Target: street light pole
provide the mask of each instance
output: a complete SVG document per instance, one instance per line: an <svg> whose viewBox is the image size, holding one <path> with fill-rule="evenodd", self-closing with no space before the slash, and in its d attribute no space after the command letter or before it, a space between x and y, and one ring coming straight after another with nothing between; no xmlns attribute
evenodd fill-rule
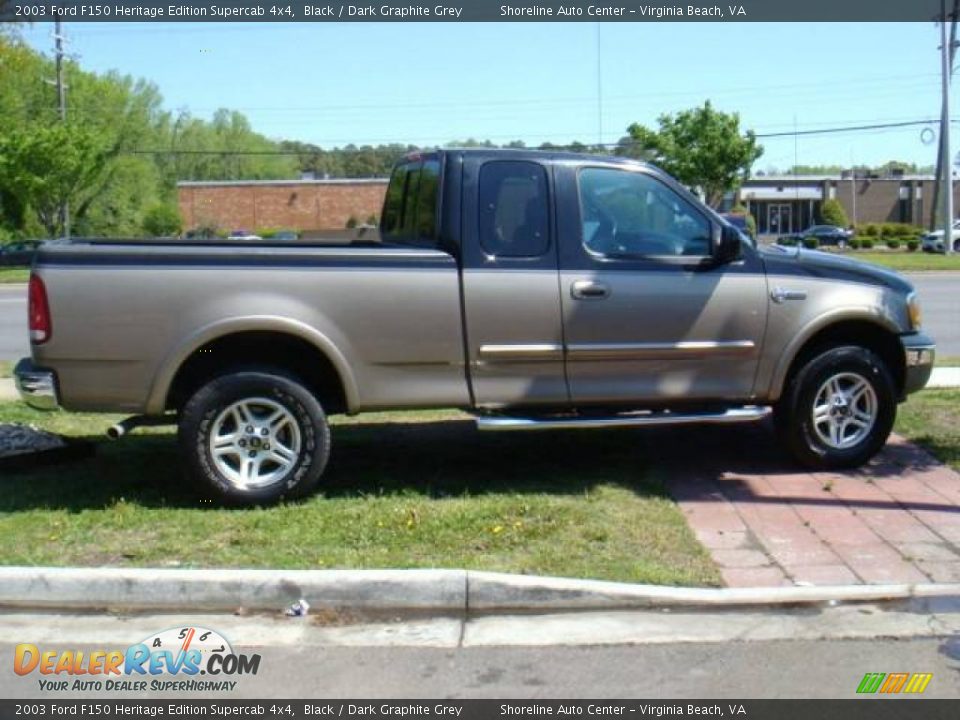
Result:
<svg viewBox="0 0 960 720"><path fill-rule="evenodd" d="M63 62L64 54L62 24L58 19L55 23L56 76L56 84L58 96L58 105L60 121L66 122L66 88L63 79ZM69 203L65 200L61 207L61 215L64 238L70 239L70 226Z"/></svg>

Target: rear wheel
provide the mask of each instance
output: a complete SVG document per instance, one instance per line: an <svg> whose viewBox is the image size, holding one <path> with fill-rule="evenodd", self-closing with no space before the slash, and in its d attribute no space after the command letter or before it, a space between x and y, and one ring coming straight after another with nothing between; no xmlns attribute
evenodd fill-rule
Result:
<svg viewBox="0 0 960 720"><path fill-rule="evenodd" d="M896 414L896 391L890 372L881 359L874 353L862 347L845 346L828 349L807 361L794 376L776 409L775 417L778 433L792 455L805 465L819 469L856 467L866 462L882 448L892 428Z"/></svg>
<svg viewBox="0 0 960 720"><path fill-rule="evenodd" d="M328 423L320 403L301 382L276 370L236 372L217 377L199 389L183 407L179 429L179 442L191 475L219 500L232 504L265 504L305 495L316 487L327 463L330 440Z"/></svg>

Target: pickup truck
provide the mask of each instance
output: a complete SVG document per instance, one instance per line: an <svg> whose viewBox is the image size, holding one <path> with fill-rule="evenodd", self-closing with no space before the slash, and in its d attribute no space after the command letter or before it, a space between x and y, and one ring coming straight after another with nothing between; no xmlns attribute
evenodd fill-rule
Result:
<svg viewBox="0 0 960 720"><path fill-rule="evenodd" d="M29 327L33 354L14 370L22 395L33 406L137 414L112 430L115 436L141 423L175 422L185 465L210 494L229 503L263 503L305 495L318 487L331 447L328 415L380 410L457 407L473 412L480 430L529 430L758 421L772 414L776 431L796 460L816 468L854 467L868 460L886 442L899 402L928 382L935 343L920 330L920 309L910 283L894 273L831 254L795 248L759 248L679 183L654 167L624 158L472 148L409 155L392 170L378 236L357 242L245 242L76 240L39 250L29 285Z"/></svg>

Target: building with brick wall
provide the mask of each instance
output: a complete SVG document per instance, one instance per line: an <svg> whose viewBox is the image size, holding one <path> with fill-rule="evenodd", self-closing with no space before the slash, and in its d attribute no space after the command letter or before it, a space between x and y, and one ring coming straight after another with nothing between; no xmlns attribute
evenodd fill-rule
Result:
<svg viewBox="0 0 960 720"><path fill-rule="evenodd" d="M178 200L184 228L213 227L227 231L242 229L253 232L259 229L286 229L303 231L344 229L351 218L363 224L372 216L379 218L388 181L384 179L304 179L279 181L191 181L178 183Z"/></svg>
<svg viewBox="0 0 960 720"><path fill-rule="evenodd" d="M736 200L747 207L756 221L758 234L775 236L796 233L821 222L820 210L823 200L836 198L843 207L850 223L858 225L887 222L906 223L928 228L933 217L934 177L930 175L895 175L887 177L854 177L845 174L812 176L776 175L752 177L736 193ZM960 208L960 187L954 187L955 206ZM734 202L732 196L727 202L728 207Z"/></svg>

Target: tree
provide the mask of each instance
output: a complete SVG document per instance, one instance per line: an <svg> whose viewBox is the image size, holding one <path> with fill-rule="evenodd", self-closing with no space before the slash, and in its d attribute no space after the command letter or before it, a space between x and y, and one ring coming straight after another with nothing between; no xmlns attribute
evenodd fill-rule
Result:
<svg viewBox="0 0 960 720"><path fill-rule="evenodd" d="M839 201L835 199L828 199L822 202L820 215L824 224L833 225L844 228L848 226L849 221L844 209Z"/></svg>
<svg viewBox="0 0 960 720"><path fill-rule="evenodd" d="M78 207L88 203L90 194L97 192L97 180L110 159L109 150L93 130L75 125L59 123L47 126L37 126L0 131L0 184L19 204L32 210L48 235L53 238L63 233L61 207L65 202Z"/></svg>
<svg viewBox="0 0 960 720"><path fill-rule="evenodd" d="M143 222L143 228L147 235L161 237L178 235L182 229L182 221L178 208L168 204L158 204L153 206L146 212Z"/></svg>
<svg viewBox="0 0 960 720"><path fill-rule="evenodd" d="M675 115L665 114L658 118L659 129L654 131L634 122L628 129L629 137L620 142L620 153L652 161L685 184L701 189L711 205L718 205L724 193L737 188L749 175L750 166L764 153L752 130L741 135L739 114L716 111L708 100L703 106L680 112Z"/></svg>

